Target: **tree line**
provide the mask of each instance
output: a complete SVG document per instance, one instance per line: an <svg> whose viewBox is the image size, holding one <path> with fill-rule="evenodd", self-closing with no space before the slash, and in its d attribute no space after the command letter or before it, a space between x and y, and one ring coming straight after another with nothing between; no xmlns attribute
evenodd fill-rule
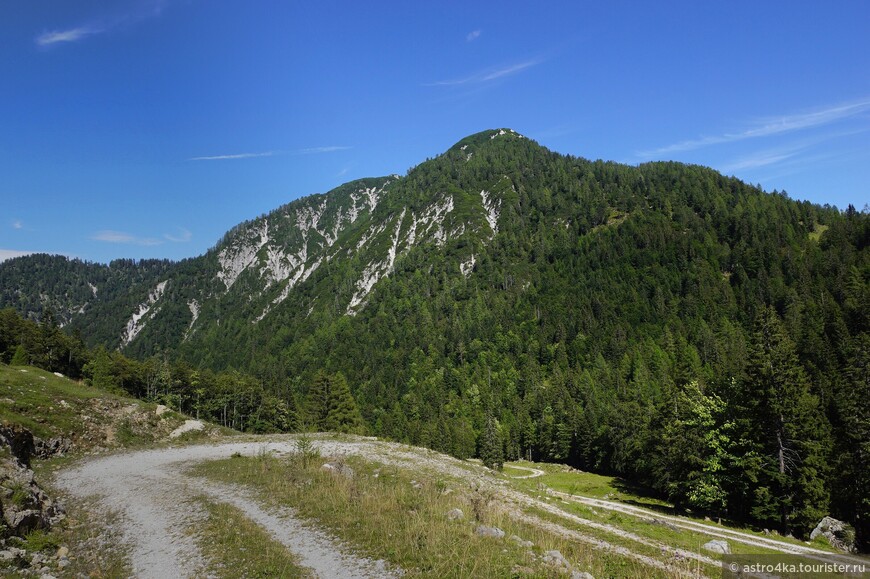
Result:
<svg viewBox="0 0 870 579"><path fill-rule="evenodd" d="M320 372L305 392L264 382L252 376L236 371L216 371L194 368L185 362L158 355L139 361L101 347L88 349L78 333L70 335L62 331L48 308L38 322L24 319L11 308L0 310L0 364L34 366L79 380L106 391L129 395L148 401L163 404L180 412L240 431L259 433L311 430L364 433L365 426L346 379L341 373L330 375Z"/></svg>

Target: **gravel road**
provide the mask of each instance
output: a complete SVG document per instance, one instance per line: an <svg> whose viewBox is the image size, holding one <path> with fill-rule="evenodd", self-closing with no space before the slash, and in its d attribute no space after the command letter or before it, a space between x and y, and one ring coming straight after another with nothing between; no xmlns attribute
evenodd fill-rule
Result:
<svg viewBox="0 0 870 579"><path fill-rule="evenodd" d="M251 499L244 490L191 478L182 471L195 462L225 458L237 452L247 456L266 451L291 452L294 442L285 440L276 442L226 443L123 453L90 460L57 474L56 484L72 495L78 497L97 496L102 507L120 514L121 535L130 546L131 566L136 577L162 579L169 577L201 577L205 575L205 564L192 538L184 533L185 528L203 514L196 508L195 496L205 494L211 499L228 503L240 509L298 556L301 563L321 577L365 578L390 576L382 563L355 556L329 535L294 518L290 510L270 511ZM323 452L338 451L328 441L320 444Z"/></svg>
<svg viewBox="0 0 870 579"><path fill-rule="evenodd" d="M234 442L130 452L90 459L59 472L55 483L76 498L96 496L99 504L109 512L119 513L118 530L130 546L130 562L137 578L204 577L206 565L192 538L183 531L204 514L197 509L197 495L236 506L299 557L301 563L320 577L387 577L401 575L401 570L388 569L383 562L360 558L328 534L295 518L290 509L268 509L251 497L245 489L202 480L185 474L186 468L199 461L227 458L234 453L253 455L264 452L290 453L296 449L293 437L284 435ZM322 455L354 454L385 464L451 475L472 484L486 484L497 490L499 501L512 517L598 549L617 553L677 576L687 574L684 568L672 564L671 558L714 564L718 563L703 553L682 551L662 542L634 534L611 524L588 520L565 511L551 500L575 502L645 520L658 519L688 531L760 547L782 553L826 558L831 556L810 546L796 545L661 513L622 503L572 495L542 488L550 498L534 497L509 487L506 480L493 477L485 467L427 450L358 437L339 440L318 438L315 443ZM631 543L662 552L664 559L653 558L630 549ZM547 521L527 513L529 506L558 517L559 522ZM535 478L545 474L541 470L526 467L514 467L530 473L513 478ZM601 539L601 533L622 539L620 546ZM838 560L867 563L865 559L842 556ZM586 529L599 532L594 536L581 532Z"/></svg>

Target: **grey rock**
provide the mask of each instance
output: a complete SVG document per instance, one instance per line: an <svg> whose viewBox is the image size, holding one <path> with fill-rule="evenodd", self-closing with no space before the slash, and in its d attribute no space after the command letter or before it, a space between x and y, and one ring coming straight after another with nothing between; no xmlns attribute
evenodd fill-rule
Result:
<svg viewBox="0 0 870 579"><path fill-rule="evenodd" d="M486 537L496 538L500 539L505 537L505 532L497 527L492 527L480 525L475 529L475 533L479 536Z"/></svg>
<svg viewBox="0 0 870 579"><path fill-rule="evenodd" d="M458 508L454 508L447 512L447 518L450 520L460 520L464 518L464 514L462 510Z"/></svg>
<svg viewBox="0 0 870 579"><path fill-rule="evenodd" d="M44 526L39 511L30 509L19 511L9 509L4 513L7 523L14 534L22 536Z"/></svg>
<svg viewBox="0 0 870 579"><path fill-rule="evenodd" d="M543 563L557 567L561 567L569 570L573 568L566 558L557 550L551 550L544 553L543 559Z"/></svg>
<svg viewBox="0 0 870 579"><path fill-rule="evenodd" d="M823 536L833 547L846 552L855 552L854 539L854 532L848 524L829 516L825 516L818 524L810 534L810 540L815 540L818 536Z"/></svg>
<svg viewBox="0 0 870 579"><path fill-rule="evenodd" d="M571 579L595 579L593 575L587 572L582 572L578 571L574 570L571 575Z"/></svg>
<svg viewBox="0 0 870 579"><path fill-rule="evenodd" d="M34 455L45 459L57 456L64 456L72 447L72 441L64 437L53 437L45 441L34 436Z"/></svg>
<svg viewBox="0 0 870 579"><path fill-rule="evenodd" d="M679 530L677 526L665 520L659 519L654 517L651 522L654 524L662 526L667 528L671 530Z"/></svg>
<svg viewBox="0 0 870 579"><path fill-rule="evenodd" d="M703 545L702 548L710 552L722 554L729 554L731 553L729 544L724 540L711 540Z"/></svg>
<svg viewBox="0 0 870 579"><path fill-rule="evenodd" d="M26 467L30 465L30 457L34 454L35 448L34 438L32 434L29 430L18 425L0 426L0 446L8 446L13 456L20 465Z"/></svg>
<svg viewBox="0 0 870 579"><path fill-rule="evenodd" d="M510 540L514 542L520 546L526 548L530 548L534 546L534 543L531 541L522 539L522 538L516 535L511 535Z"/></svg>
<svg viewBox="0 0 870 579"><path fill-rule="evenodd" d="M32 436L30 431L17 425L0 427L0 448L5 447L9 448L0 457L0 494L6 499L16 499L4 501L0 508L0 521L6 525L6 534L21 537L34 530L50 528L53 523L65 517L61 506L53 501L37 483L34 479L34 472L28 467L31 456L41 456L46 452L63 452L69 445L61 438L53 438L48 444Z"/></svg>
<svg viewBox="0 0 870 579"><path fill-rule="evenodd" d="M342 462L327 462L321 467L322 469L333 473L350 479L355 475L355 471L351 467L347 465Z"/></svg>

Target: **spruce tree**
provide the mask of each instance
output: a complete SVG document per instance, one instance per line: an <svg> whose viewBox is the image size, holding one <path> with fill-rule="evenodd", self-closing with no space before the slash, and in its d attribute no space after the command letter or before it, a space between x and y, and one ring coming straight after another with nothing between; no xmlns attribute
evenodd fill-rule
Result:
<svg viewBox="0 0 870 579"><path fill-rule="evenodd" d="M364 429L364 423L356 402L352 395L347 380L341 372L331 376L331 384L329 404L325 425L328 430L349 433L362 433Z"/></svg>
<svg viewBox="0 0 870 579"><path fill-rule="evenodd" d="M316 375L308 396L308 409L309 419L312 425L319 430L352 433L362 433L364 429L364 423L358 407L351 393L346 379L342 373L330 375L321 370Z"/></svg>
<svg viewBox="0 0 870 579"><path fill-rule="evenodd" d="M846 376L846 387L837 400L838 412L841 423L842 438L844 438L843 451L838 458L837 470L838 472L837 497L841 510L848 515L855 528L856 534L856 546L860 552L870 552L870 334L863 333L854 340L853 352L848 361Z"/></svg>
<svg viewBox="0 0 870 579"><path fill-rule="evenodd" d="M484 465L491 469L502 471L504 459L501 434L496 420L491 416L487 416L484 431L481 438L480 445L480 457Z"/></svg>
<svg viewBox="0 0 870 579"><path fill-rule="evenodd" d="M326 430L326 422L329 411L329 402L331 395L331 379L325 371L321 370L316 373L306 398L307 424L316 430Z"/></svg>
<svg viewBox="0 0 870 579"><path fill-rule="evenodd" d="M10 365L15 366L23 366L29 364L29 358L27 353L23 345L19 344L16 347L13 355L10 362Z"/></svg>
<svg viewBox="0 0 870 579"><path fill-rule="evenodd" d="M804 536L827 512L829 496L824 482L827 469L824 449L829 448L829 426L819 407L817 398L811 393L809 380L797 357L795 345L785 332L784 326L773 308L768 307L761 311L756 322L744 393L750 402L751 432L746 433L762 458L758 473L745 473L751 478L758 477L751 514L756 520L778 526L783 533L795 532Z"/></svg>

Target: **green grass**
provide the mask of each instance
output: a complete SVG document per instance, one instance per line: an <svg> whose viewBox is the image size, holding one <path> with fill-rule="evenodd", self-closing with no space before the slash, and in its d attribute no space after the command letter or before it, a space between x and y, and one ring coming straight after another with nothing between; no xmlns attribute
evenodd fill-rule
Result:
<svg viewBox="0 0 870 579"><path fill-rule="evenodd" d="M637 489L614 477L576 470L563 465L522 461L504 464L506 469L512 464L532 468L536 468L545 472L544 476L528 479L522 479L514 482L527 490L533 491L542 485L561 492L595 498L620 501L655 509L672 509L672 505L662 500L639 493ZM523 476L529 472L516 470Z"/></svg>
<svg viewBox="0 0 870 579"><path fill-rule="evenodd" d="M11 491L10 502L21 509L28 507L28 503L30 499L30 494L27 488L25 488L23 483L19 482L15 482L10 479L6 488Z"/></svg>
<svg viewBox="0 0 870 579"><path fill-rule="evenodd" d="M61 538L58 533L49 531L35 530L24 537L23 546L28 552L56 551L61 543Z"/></svg>
<svg viewBox="0 0 870 579"><path fill-rule="evenodd" d="M87 402L92 399L111 395L42 370L31 367L17 367L0 365L0 421L19 424L27 428L37 436L45 438L71 431L80 424L82 410L87 407Z"/></svg>
<svg viewBox="0 0 870 579"><path fill-rule="evenodd" d="M227 504L211 502L202 498L200 502L207 512L207 521L203 524L198 523L192 530L197 542L208 562L208 570L211 575L228 579L265 578L277 577L286 578L308 578L314 576L309 570L300 566L296 557L254 522L249 519L239 510Z"/></svg>
<svg viewBox="0 0 870 579"><path fill-rule="evenodd" d="M637 554L661 561L677 569L690 572L699 567L710 576L714 576L719 567L705 564L692 559L675 560L671 554L664 554L660 547L646 544L576 523L540 508L529 508L525 511L541 519L558 524L570 530L605 541L612 545L624 547ZM678 547L685 551L692 552L698 552L701 545L709 539L685 547ZM645 567L651 576L656 569L650 567ZM658 573L667 576L665 572L659 570Z"/></svg>
<svg viewBox="0 0 870 579"><path fill-rule="evenodd" d="M511 477L524 476L529 474L527 471L515 468L505 464L502 471L506 476Z"/></svg>
<svg viewBox="0 0 870 579"><path fill-rule="evenodd" d="M160 416L155 413L156 405L96 388L32 367L0 365L0 423L21 425L43 440L61 435L73 441L75 451L85 451L95 447L112 448L130 448L150 446L166 441L167 435L186 419L183 415L169 411ZM179 443L205 439L216 429L210 426L205 430L186 434L174 441ZM224 434L234 433L228 429L217 429Z"/></svg>
<svg viewBox="0 0 870 579"><path fill-rule="evenodd" d="M563 465L517 461L511 464L542 470L547 474L531 479L511 480L512 485L534 496L546 496L545 487L573 495L616 501L645 508L652 512L649 516L654 518L657 511L669 515L679 515L687 521L716 526L714 522L702 518L674 512L673 506L665 501L636 493L636 489L613 477L575 470ZM645 521L643 516L629 515L570 502L566 505L554 498L551 503L568 512L596 522L610 524L648 539L659 541L677 548L697 551L699 542L703 544L712 538L710 535L697 531L679 529L675 530L668 526L665 521L655 522ZM833 553L839 552L826 541L818 538L809 545L798 539L766 534L757 530L725 522L721 528L746 533L759 538L773 539L789 544L808 546ZM755 547L729 540L733 553L738 554L755 554L776 553L771 548ZM602 538L611 542L612 536L605 534ZM714 558L719 556L704 553Z"/></svg>
<svg viewBox="0 0 870 579"><path fill-rule="evenodd" d="M809 233L809 239L818 242L823 234L829 227L828 225L823 225L816 223L813 231Z"/></svg>
<svg viewBox="0 0 870 579"><path fill-rule="evenodd" d="M354 470L354 475L346 477L321 469L326 458L308 457L306 466L301 455L279 458L264 454L253 458L235 457L196 466L191 471L195 475L247 486L257 492L263 502L292 507L299 516L317 524L370 558L386 560L402 568L406 576L469 577L554 576L553 570L540 563L540 556L545 550L558 549L578 568L598 576L650 576L650 569L637 562L556 536L538 528L513 520L497 506L496 492L434 475L371 463L355 457L336 458ZM535 544L531 551L508 539L485 538L475 534L475 512L482 523L504 529L507 538L514 534ZM465 514L464 519L452 521L446 515L452 508L460 508Z"/></svg>

